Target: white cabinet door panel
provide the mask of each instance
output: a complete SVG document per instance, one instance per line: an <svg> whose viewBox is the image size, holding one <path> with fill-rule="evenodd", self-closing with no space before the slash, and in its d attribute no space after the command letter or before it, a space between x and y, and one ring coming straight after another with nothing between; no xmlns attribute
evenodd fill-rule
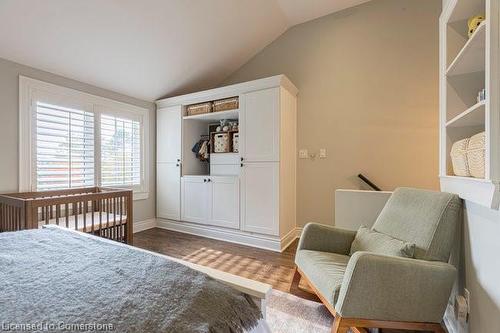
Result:
<svg viewBox="0 0 500 333"><path fill-rule="evenodd" d="M174 106L172 107L163 108L157 110L157 162L161 162L176 163L180 162L181 156L181 128L182 110L181 106Z"/></svg>
<svg viewBox="0 0 500 333"><path fill-rule="evenodd" d="M253 92L242 95L243 105L240 116L240 154L246 162L279 161L279 129L280 125L279 114L279 88L272 88Z"/></svg>
<svg viewBox="0 0 500 333"><path fill-rule="evenodd" d="M180 220L180 168L177 163L157 163L157 182L156 186L157 212L157 217L175 220Z"/></svg>
<svg viewBox="0 0 500 333"><path fill-rule="evenodd" d="M182 201L181 207L182 207L181 219L184 221L207 224L210 216L209 207L209 199L210 194L209 190L208 177L198 176L186 176L181 179L182 187L181 191Z"/></svg>
<svg viewBox="0 0 500 333"><path fill-rule="evenodd" d="M266 162L262 163L244 163L241 180L241 213L242 229L246 231L272 235L279 235L279 163L275 162Z"/></svg>
<svg viewBox="0 0 500 333"><path fill-rule="evenodd" d="M223 227L239 229L239 204L240 206L239 197L240 197L239 190L239 181L238 177L214 177L210 177L211 197L210 203L211 205L211 217L210 224Z"/></svg>

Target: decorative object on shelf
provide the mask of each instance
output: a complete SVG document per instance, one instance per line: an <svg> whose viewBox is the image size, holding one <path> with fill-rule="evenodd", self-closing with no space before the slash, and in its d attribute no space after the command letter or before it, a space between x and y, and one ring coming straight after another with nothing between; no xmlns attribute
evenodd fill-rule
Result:
<svg viewBox="0 0 500 333"><path fill-rule="evenodd" d="M203 114L212 112L212 102L206 102L202 103L189 105L185 108L187 108L187 115L189 116Z"/></svg>
<svg viewBox="0 0 500 333"><path fill-rule="evenodd" d="M453 173L457 176L480 178L485 178L485 144L486 140L485 136L485 132L481 132L473 136L457 141L452 146L450 154L453 169Z"/></svg>
<svg viewBox="0 0 500 333"><path fill-rule="evenodd" d="M471 137L469 140L467 152L467 162L469 166L469 171L472 177L479 178L485 178L485 132L481 132Z"/></svg>
<svg viewBox="0 0 500 333"><path fill-rule="evenodd" d="M239 105L239 99L236 95L236 97L233 97L214 101L213 104L213 112L216 112L229 110L238 109Z"/></svg>
<svg viewBox="0 0 500 333"><path fill-rule="evenodd" d="M214 152L217 153L225 153L230 152L230 150L229 133L215 133L214 136Z"/></svg>
<svg viewBox="0 0 500 333"><path fill-rule="evenodd" d="M483 15L477 15L470 18L469 19L467 25L468 23L468 34L469 38L472 36L481 23L485 20L485 16Z"/></svg>
<svg viewBox="0 0 500 333"><path fill-rule="evenodd" d="M233 134L233 139L232 137L233 145L233 151L234 153L238 153L239 151L239 134L240 133L236 132L234 133Z"/></svg>
<svg viewBox="0 0 500 333"><path fill-rule="evenodd" d="M237 131L239 130L239 126L238 121L229 121L229 126L231 131Z"/></svg>
<svg viewBox="0 0 500 333"><path fill-rule="evenodd" d="M460 140L456 142L452 145L450 155L452 164L453 172L456 176L470 177L471 175L469 171L469 168L467 160L467 150L469 138L465 138L467 139Z"/></svg>
<svg viewBox="0 0 500 333"><path fill-rule="evenodd" d="M486 93L484 87L482 90L478 92L477 98L477 102L479 103L483 101L485 101L486 97Z"/></svg>

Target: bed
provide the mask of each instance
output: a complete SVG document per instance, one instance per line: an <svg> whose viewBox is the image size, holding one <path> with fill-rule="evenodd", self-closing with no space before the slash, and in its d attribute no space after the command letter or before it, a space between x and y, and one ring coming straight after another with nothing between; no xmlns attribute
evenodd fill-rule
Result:
<svg viewBox="0 0 500 333"><path fill-rule="evenodd" d="M265 322L265 298L272 288L268 285L158 254L106 239L52 225L40 229L0 233L0 321L12 330L37 331L41 329L47 331L83 331L112 330L118 332L235 332L271 333ZM46 326L22 326L18 325L42 325Z"/></svg>

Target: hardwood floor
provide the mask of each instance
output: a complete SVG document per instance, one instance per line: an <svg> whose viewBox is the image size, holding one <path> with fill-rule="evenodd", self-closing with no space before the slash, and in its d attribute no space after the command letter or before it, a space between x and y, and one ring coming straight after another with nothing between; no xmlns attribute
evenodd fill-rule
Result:
<svg viewBox="0 0 500 333"><path fill-rule="evenodd" d="M241 245L162 229L155 228L134 234L133 245L138 247L220 270L233 274L272 285L274 289L289 292L294 272L294 258L297 245L297 240L293 243L282 253L275 252ZM303 298L319 301L316 296L302 290L301 289L309 290L307 285L300 284L300 289L294 288L290 293Z"/></svg>

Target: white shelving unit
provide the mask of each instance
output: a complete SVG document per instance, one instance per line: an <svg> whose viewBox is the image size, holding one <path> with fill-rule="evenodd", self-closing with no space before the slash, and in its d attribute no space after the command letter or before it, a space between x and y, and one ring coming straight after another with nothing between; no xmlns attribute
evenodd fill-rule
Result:
<svg viewBox="0 0 500 333"><path fill-rule="evenodd" d="M499 27L500 5L498 0L450 0L440 19L440 181L442 190L459 194L461 198L498 210L500 204L500 105L499 101L500 95L499 51L500 39ZM453 174L450 155L451 146L455 142L483 131L486 133L485 178L459 177ZM477 15L485 15L486 19L469 39L467 23L468 18ZM481 89L486 89L486 99L478 103L476 97Z"/></svg>

